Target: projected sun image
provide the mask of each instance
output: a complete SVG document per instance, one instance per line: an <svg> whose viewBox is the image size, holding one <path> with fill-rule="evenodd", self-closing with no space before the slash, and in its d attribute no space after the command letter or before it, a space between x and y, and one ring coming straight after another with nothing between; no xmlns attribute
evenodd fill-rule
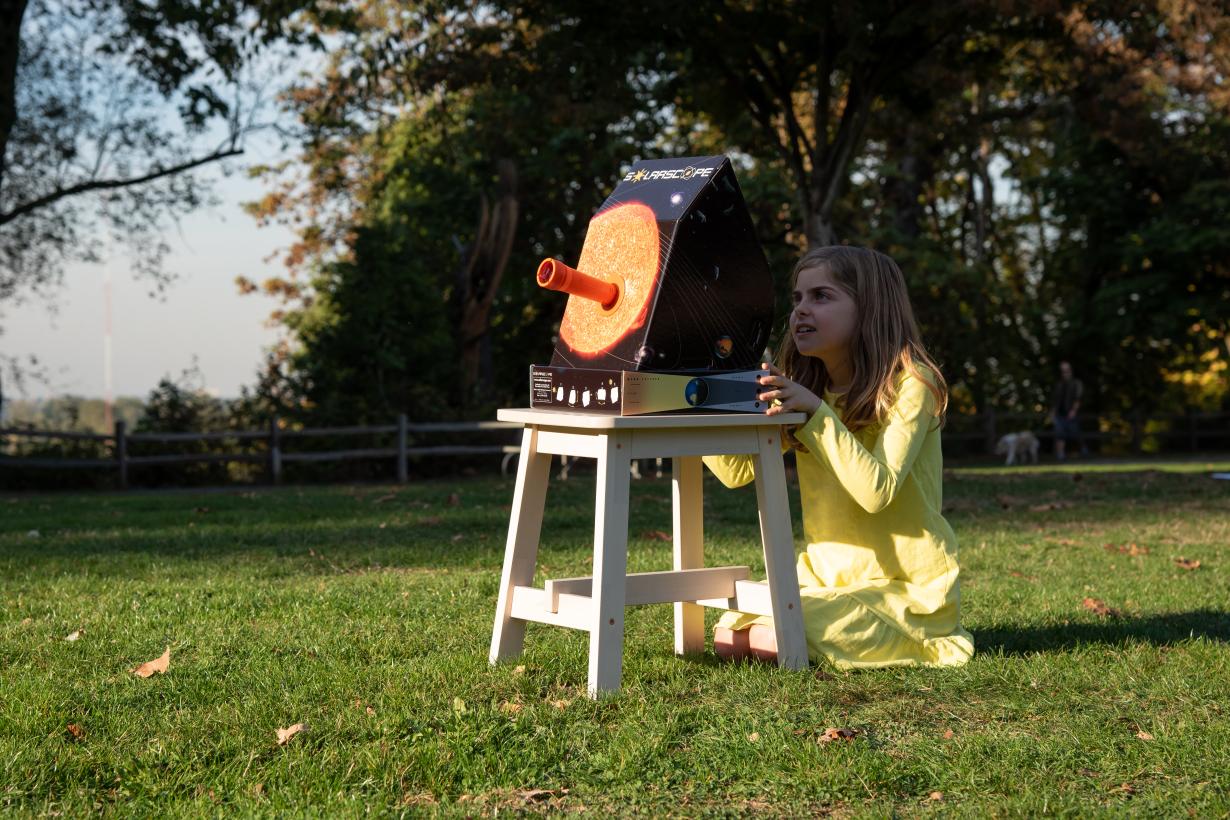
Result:
<svg viewBox="0 0 1230 820"><path fill-rule="evenodd" d="M597 301L573 295L569 298L560 328L561 338L578 354L593 356L603 353L645 322L659 268L659 230L653 210L641 203L629 203L612 208L592 218L576 269L593 277L616 284L619 288L618 299L609 309Z"/></svg>

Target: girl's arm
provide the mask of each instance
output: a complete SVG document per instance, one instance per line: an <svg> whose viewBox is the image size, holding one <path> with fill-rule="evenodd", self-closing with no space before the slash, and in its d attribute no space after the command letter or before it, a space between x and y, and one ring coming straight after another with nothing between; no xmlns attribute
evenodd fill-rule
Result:
<svg viewBox="0 0 1230 820"><path fill-rule="evenodd" d="M830 406L823 402L808 422L794 433L813 457L832 470L840 483L857 503L870 514L881 511L895 499L919 452L930 427L935 423L935 399L923 380L909 375L903 381L896 401L870 450L850 432Z"/></svg>
<svg viewBox="0 0 1230 820"><path fill-rule="evenodd" d="M754 467L754 457L750 454L738 454L736 455L715 455L702 457L702 461L709 469L726 487L731 489L743 486L751 482L755 478ZM785 435L781 435L781 448L784 455L790 449Z"/></svg>
<svg viewBox="0 0 1230 820"><path fill-rule="evenodd" d="M753 459L749 453L738 455L721 455L705 456L702 460L706 467L728 488L735 488L746 485L754 479Z"/></svg>

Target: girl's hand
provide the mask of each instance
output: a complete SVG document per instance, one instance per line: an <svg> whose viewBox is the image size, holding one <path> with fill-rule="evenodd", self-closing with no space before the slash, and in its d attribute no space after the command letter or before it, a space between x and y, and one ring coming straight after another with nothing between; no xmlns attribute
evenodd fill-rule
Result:
<svg viewBox="0 0 1230 820"><path fill-rule="evenodd" d="M778 404L770 407L767 411L767 415L774 415L795 411L802 411L810 416L819 409L822 400L812 392L801 385L784 376L779 369L767 363L761 367L769 371L769 375L760 376L757 380L759 384L774 388L760 393L760 399L767 401L778 400Z"/></svg>

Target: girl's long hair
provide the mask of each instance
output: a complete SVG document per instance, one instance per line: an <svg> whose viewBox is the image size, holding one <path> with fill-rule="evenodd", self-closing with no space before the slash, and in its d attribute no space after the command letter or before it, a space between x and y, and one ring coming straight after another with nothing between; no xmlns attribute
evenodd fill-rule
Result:
<svg viewBox="0 0 1230 820"><path fill-rule="evenodd" d="M810 250L800 258L792 273L791 286L795 288L800 271L819 267L827 270L835 282L853 298L857 313L856 329L849 347L852 381L845 395L842 419L847 428L855 432L886 418L897 397L897 379L903 372L921 379L935 397L937 422L942 426L947 408L947 387L939 368L924 348L909 300L903 274L897 264L887 255L871 249L845 246L829 246ZM790 378L820 396L832 385L823 360L799 352L788 326L777 356L777 366Z"/></svg>

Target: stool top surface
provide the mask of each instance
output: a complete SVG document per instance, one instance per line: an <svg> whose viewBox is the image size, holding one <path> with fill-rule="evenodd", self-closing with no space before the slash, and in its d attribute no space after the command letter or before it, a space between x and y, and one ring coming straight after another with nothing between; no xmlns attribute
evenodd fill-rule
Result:
<svg viewBox="0 0 1230 820"><path fill-rule="evenodd" d="M646 414L631 416L620 416L522 408L502 408L497 411L497 420L529 425L591 429L646 429L780 426L806 423L808 417L804 412L794 412L773 416L757 413L690 413L662 415Z"/></svg>

